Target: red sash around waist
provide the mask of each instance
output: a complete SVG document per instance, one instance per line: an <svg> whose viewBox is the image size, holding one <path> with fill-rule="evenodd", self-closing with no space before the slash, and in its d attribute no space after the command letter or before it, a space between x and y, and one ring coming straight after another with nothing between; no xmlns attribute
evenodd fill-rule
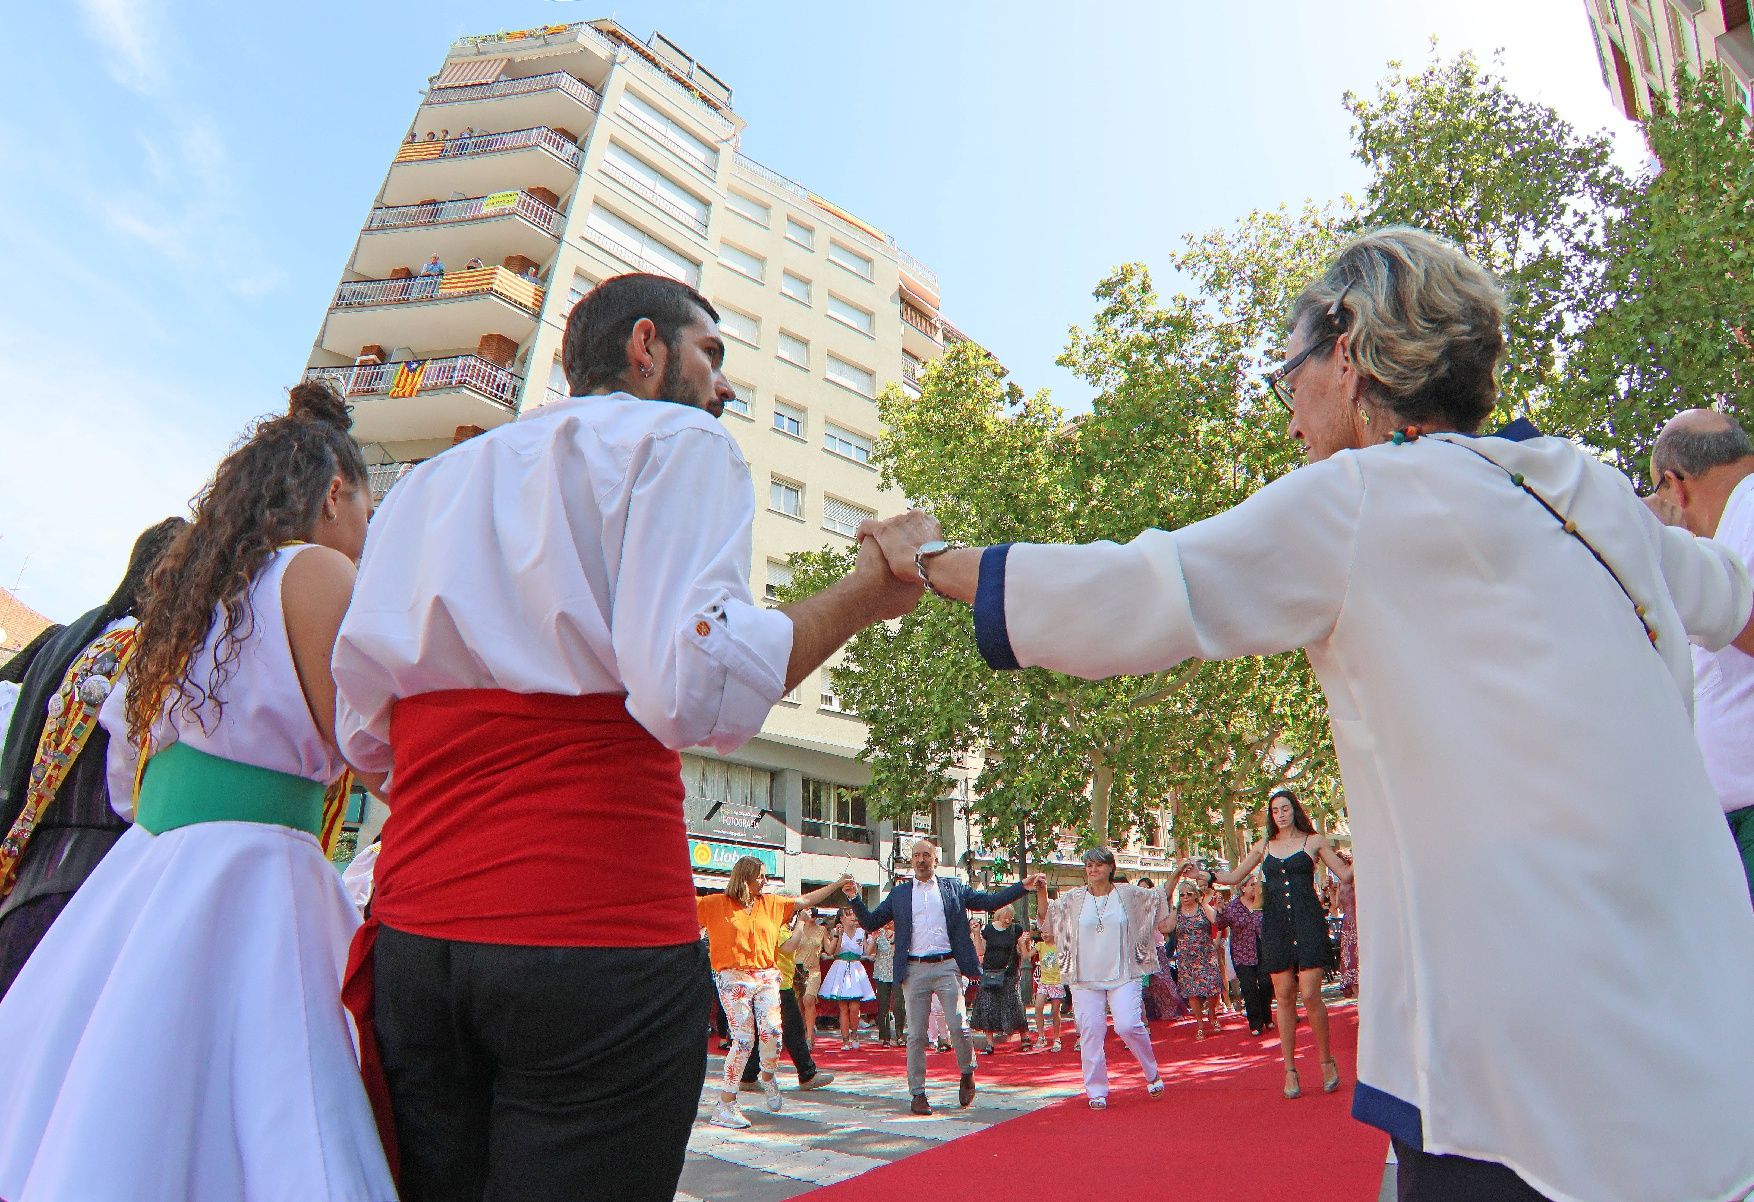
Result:
<svg viewBox="0 0 1754 1202"><path fill-rule="evenodd" d="M399 700L391 713L392 805L375 871L373 917L407 933L459 941L542 946L664 947L696 940L699 928L687 851L680 758L631 718L620 695L562 696L456 689Z"/></svg>

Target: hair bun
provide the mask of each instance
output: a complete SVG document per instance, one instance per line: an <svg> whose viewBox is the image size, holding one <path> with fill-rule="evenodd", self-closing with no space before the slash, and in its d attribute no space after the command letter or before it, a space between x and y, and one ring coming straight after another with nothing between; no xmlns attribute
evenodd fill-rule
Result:
<svg viewBox="0 0 1754 1202"><path fill-rule="evenodd" d="M332 383L325 380L305 380L293 386L289 393L289 414L295 417L305 417L334 426L343 431L351 431L352 421L347 405Z"/></svg>

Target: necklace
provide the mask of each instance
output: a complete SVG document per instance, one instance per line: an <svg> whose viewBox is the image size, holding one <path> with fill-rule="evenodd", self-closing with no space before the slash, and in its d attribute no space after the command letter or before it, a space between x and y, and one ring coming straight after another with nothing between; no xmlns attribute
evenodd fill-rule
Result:
<svg viewBox="0 0 1754 1202"><path fill-rule="evenodd" d="M1098 922L1096 929L1099 934L1105 930L1105 920L1110 896L1105 895L1094 899Z"/></svg>

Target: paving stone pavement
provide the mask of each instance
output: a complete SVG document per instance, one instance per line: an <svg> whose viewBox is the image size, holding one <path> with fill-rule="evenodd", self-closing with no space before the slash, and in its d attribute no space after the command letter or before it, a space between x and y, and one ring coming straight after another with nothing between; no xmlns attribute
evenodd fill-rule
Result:
<svg viewBox="0 0 1754 1202"><path fill-rule="evenodd" d="M717 1080L723 1057L713 1055L676 1202L778 1202L848 1178L1071 1095L1075 1089L983 1085L968 1110L956 1106L954 1059L934 1057L929 1067L934 1116L912 1116L903 1082L893 1075L838 1070L831 1086L802 1092L783 1060L781 1068L783 1111L771 1114L761 1093L740 1093L742 1109L753 1125L745 1131L713 1127L708 1120L719 1095Z"/></svg>

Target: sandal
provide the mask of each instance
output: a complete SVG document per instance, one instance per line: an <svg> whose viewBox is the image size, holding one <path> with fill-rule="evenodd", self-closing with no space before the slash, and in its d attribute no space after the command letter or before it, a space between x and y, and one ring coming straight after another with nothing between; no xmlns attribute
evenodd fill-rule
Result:
<svg viewBox="0 0 1754 1202"><path fill-rule="evenodd" d="M1162 1095L1165 1089L1165 1084L1161 1077L1147 1084L1147 1095L1154 1098Z"/></svg>
<svg viewBox="0 0 1754 1202"><path fill-rule="evenodd" d="M1341 1086L1341 1077L1337 1064L1331 1057L1322 1061L1323 1071L1323 1092L1328 1093L1336 1092Z"/></svg>
<svg viewBox="0 0 1754 1202"><path fill-rule="evenodd" d="M1055 1039L1052 1043L1050 1051L1054 1053L1060 1053L1062 1050L1062 1044L1059 1039Z"/></svg>
<svg viewBox="0 0 1754 1202"><path fill-rule="evenodd" d="M1108 1101L1106 1097L1092 1097L1088 1099L1089 1108L1094 1111L1101 1111L1108 1109Z"/></svg>
<svg viewBox="0 0 1754 1202"><path fill-rule="evenodd" d="M1288 1068L1285 1070L1287 1082L1283 1091L1285 1099L1295 1099L1301 1097L1301 1087L1296 1068Z"/></svg>

